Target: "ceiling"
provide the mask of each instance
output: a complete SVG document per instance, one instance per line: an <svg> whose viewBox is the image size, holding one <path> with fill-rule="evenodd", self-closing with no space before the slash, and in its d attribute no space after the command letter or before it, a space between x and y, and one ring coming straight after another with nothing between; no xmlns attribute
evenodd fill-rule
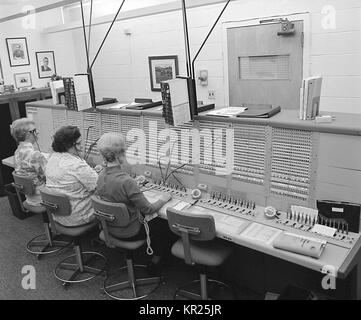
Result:
<svg viewBox="0 0 361 320"><path fill-rule="evenodd" d="M31 9L31 8L24 6L31 6L35 8L39 8L43 6L47 6L58 3L61 5L65 3L71 4L72 3L78 3L80 0L68 0L64 1L58 0L0 0L0 18L6 17ZM178 0L125 0L123 11L136 9L144 7L172 2ZM94 0L94 4L99 5L107 5L114 6L114 4L120 4L122 0ZM91 1L89 0L83 0L83 4Z"/></svg>

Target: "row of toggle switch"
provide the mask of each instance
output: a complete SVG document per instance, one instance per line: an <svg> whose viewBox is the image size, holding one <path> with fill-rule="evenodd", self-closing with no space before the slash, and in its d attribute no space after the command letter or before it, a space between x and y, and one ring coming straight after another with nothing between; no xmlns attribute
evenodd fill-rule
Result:
<svg viewBox="0 0 361 320"><path fill-rule="evenodd" d="M300 223L313 226L313 225L317 223L317 216L315 215L313 216L309 214L300 212L287 212L287 219L295 221L299 223Z"/></svg>
<svg viewBox="0 0 361 320"><path fill-rule="evenodd" d="M233 196L228 196L223 193L214 191L213 190L210 194L210 199L222 202L228 204L235 205L233 206L243 207L254 210L256 207L256 206L255 202L241 199Z"/></svg>
<svg viewBox="0 0 361 320"><path fill-rule="evenodd" d="M253 216L253 218L256 214L255 207L255 203L242 200L237 200L232 202L219 200L210 198L208 199L201 199L200 201L205 204L210 205L213 207L217 207L231 211L235 213L244 215Z"/></svg>

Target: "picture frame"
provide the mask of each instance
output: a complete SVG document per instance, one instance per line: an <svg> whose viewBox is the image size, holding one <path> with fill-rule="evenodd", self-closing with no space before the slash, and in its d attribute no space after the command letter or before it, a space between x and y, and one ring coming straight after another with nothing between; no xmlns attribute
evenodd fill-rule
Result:
<svg viewBox="0 0 361 320"><path fill-rule="evenodd" d="M40 51L35 53L36 57L37 67L38 71L38 75L40 79L45 78L51 78L55 73L56 75L56 69L54 51Z"/></svg>
<svg viewBox="0 0 361 320"><path fill-rule="evenodd" d="M27 88L32 86L31 72L24 72L22 73L18 73L14 74L15 85L17 89Z"/></svg>
<svg viewBox="0 0 361 320"><path fill-rule="evenodd" d="M0 84L2 80L3 81L4 81L4 77L2 68L1 59L0 60Z"/></svg>
<svg viewBox="0 0 361 320"><path fill-rule="evenodd" d="M28 50L27 41L25 37L20 37L16 38L6 38L6 42L8 54L10 65L12 67L23 66L30 65L29 55Z"/></svg>
<svg viewBox="0 0 361 320"><path fill-rule="evenodd" d="M179 73L178 64L178 55L170 55L168 56L148 56L151 87L151 91L156 91L160 92L161 90L160 86L160 82L176 78Z"/></svg>

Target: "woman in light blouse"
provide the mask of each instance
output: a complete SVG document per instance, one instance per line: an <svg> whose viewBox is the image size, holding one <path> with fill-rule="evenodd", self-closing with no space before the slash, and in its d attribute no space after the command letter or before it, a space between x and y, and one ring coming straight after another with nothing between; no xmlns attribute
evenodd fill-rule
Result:
<svg viewBox="0 0 361 320"><path fill-rule="evenodd" d="M18 147L15 152L14 159L15 173L32 178L35 186L35 192L32 196L27 195L26 198L27 203L34 206L40 205L41 201L41 196L39 191L39 187L45 184L45 168L47 161L44 155L40 151L35 149L34 145L37 141L38 137L38 133L35 127L35 122L28 118L22 118L14 121L10 127L10 131L12 136L18 144Z"/></svg>
<svg viewBox="0 0 361 320"><path fill-rule="evenodd" d="M82 147L81 135L79 129L74 126L66 126L61 128L55 133L52 145L53 152L48 161L45 172L46 178L46 187L51 191L57 192L67 195L71 205L72 211L71 215L62 217L54 216L54 220L65 226L77 226L89 223L94 219L94 212L90 198L96 187L98 176L97 172L88 165L81 157Z"/></svg>

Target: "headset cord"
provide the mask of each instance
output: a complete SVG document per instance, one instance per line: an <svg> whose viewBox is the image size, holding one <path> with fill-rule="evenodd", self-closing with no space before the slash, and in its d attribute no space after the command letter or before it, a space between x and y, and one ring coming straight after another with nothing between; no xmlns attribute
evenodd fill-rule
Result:
<svg viewBox="0 0 361 320"><path fill-rule="evenodd" d="M153 255L153 250L151 246L150 231L148 223L144 218L141 222L144 226L146 234L146 239L147 247L146 251L148 255Z"/></svg>

